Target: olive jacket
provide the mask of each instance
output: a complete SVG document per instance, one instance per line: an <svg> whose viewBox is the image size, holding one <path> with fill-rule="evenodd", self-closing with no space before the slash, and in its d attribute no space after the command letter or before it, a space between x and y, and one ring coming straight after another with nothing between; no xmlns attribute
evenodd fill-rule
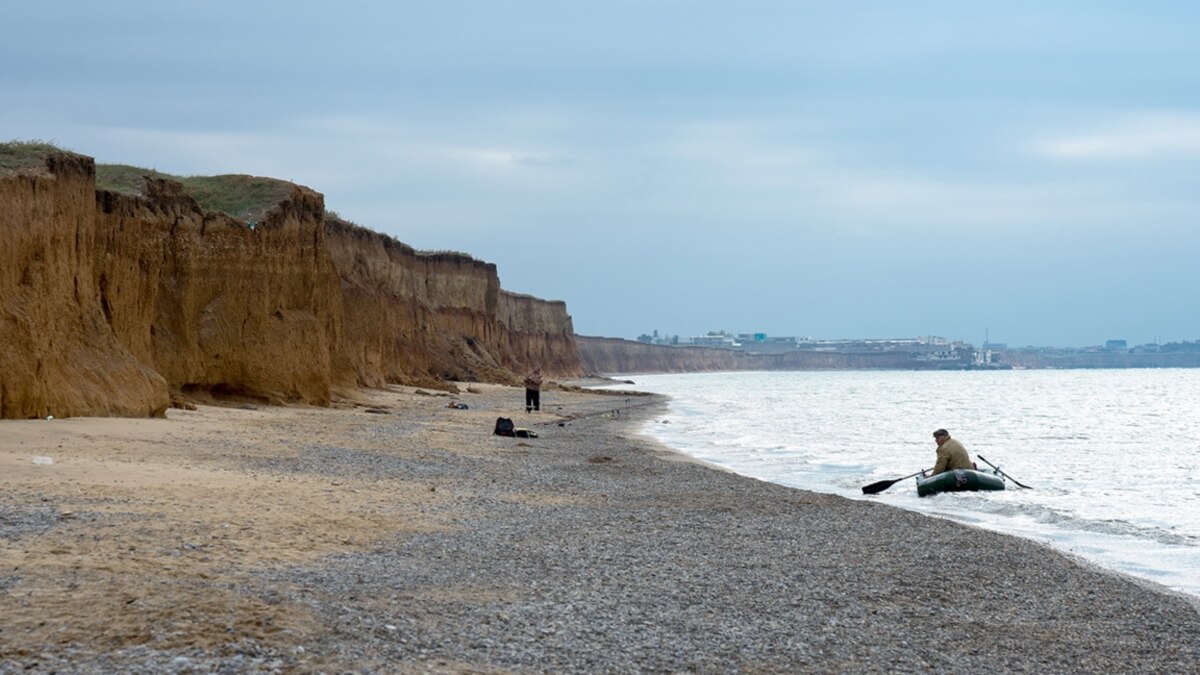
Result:
<svg viewBox="0 0 1200 675"><path fill-rule="evenodd" d="M943 472L959 469L971 469L975 468L969 457L968 453L960 442L952 438L949 438L937 448L937 461L930 475L936 475Z"/></svg>

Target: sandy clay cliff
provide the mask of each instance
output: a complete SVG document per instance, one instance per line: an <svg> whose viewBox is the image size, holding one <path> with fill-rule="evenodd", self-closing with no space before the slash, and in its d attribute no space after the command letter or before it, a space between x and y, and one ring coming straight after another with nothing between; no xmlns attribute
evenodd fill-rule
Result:
<svg viewBox="0 0 1200 675"><path fill-rule="evenodd" d="M495 266L460 254L424 254L383 235L326 215L321 194L284 182L280 198L251 223L201 206L178 181L148 175L135 191L96 190L96 167L91 157L51 151L34 166L0 172L0 418L88 415L155 416L175 402L221 398L328 404L339 391L395 383L426 384L449 379L514 383L535 362L552 375L576 375L581 369L565 304L502 291Z"/></svg>

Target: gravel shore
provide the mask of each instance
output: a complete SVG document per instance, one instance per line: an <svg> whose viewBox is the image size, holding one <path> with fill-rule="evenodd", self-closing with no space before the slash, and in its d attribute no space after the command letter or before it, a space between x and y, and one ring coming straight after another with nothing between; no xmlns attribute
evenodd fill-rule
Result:
<svg viewBox="0 0 1200 675"><path fill-rule="evenodd" d="M19 628L0 628L0 672L698 672L1197 672L1200 668L1200 614L1190 600L1083 564L1035 543L873 503L801 491L742 477L692 462L635 434L639 422L666 414L660 399L550 393L557 414L512 413L511 392L489 392L472 399L471 424L459 423L440 399L396 415L341 411L357 420L352 432L313 438L295 451L220 458L223 465L278 480L309 477L367 494L397 480L431 495L417 510L398 510L396 516L426 523L406 531L379 534L313 558L249 566L236 580L189 578L187 583L218 585L261 608L279 608L305 618L282 629L201 642L150 640L108 649L86 641L54 641L27 627L43 644L23 644ZM49 506L9 497L0 524L0 543L12 549L56 526ZM496 437L480 425L506 406L517 423L539 433L530 439ZM9 603L22 598L22 573L0 568L0 591Z"/></svg>

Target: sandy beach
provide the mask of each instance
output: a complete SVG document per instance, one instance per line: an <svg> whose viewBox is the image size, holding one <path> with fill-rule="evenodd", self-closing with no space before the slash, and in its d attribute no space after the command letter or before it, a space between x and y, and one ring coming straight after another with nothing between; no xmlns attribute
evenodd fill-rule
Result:
<svg viewBox="0 0 1200 675"><path fill-rule="evenodd" d="M1200 616L1193 600L1081 564L1038 544L867 502L799 491L738 476L693 462L635 434L641 421L666 416L661 398L551 390L543 394L543 411L527 415L519 389L479 383L455 395L400 387L368 391L328 408L230 406L168 411L166 420L82 418L0 422L0 672L930 672L1195 672L1200 666ZM496 416L510 417L537 438L493 437Z"/></svg>

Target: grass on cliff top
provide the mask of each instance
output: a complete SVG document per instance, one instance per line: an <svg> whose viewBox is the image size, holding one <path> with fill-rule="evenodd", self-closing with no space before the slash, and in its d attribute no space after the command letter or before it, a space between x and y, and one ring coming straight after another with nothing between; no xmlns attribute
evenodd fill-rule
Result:
<svg viewBox="0 0 1200 675"><path fill-rule="evenodd" d="M44 168L46 157L53 153L66 151L49 142L39 140L21 141L16 140L0 143L0 174L10 174Z"/></svg>
<svg viewBox="0 0 1200 675"><path fill-rule="evenodd" d="M155 178L181 181L181 178L153 170L125 165L96 164L96 189L101 190L107 190L126 194L139 195L143 193L143 176L149 176Z"/></svg>
<svg viewBox="0 0 1200 675"><path fill-rule="evenodd" d="M143 176L173 180L182 184L185 192L192 197L206 210L223 212L233 217L250 221L259 221L277 204L291 195L292 184L278 179L241 175L199 176L176 176L149 169L125 165L98 164L96 168L96 188L135 195L143 193Z"/></svg>

